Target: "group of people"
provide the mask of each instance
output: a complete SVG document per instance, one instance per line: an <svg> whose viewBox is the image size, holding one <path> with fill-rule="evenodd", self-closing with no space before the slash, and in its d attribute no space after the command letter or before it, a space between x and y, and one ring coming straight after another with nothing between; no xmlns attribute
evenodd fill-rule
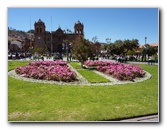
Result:
<svg viewBox="0 0 166 129"><path fill-rule="evenodd" d="M117 61L122 63L126 63L127 59L127 57L125 56L118 56L117 59Z"/></svg>
<svg viewBox="0 0 166 129"><path fill-rule="evenodd" d="M31 58L32 54L30 53L22 53L14 52L16 53L9 52L8 55L8 59L11 60L20 59Z"/></svg>

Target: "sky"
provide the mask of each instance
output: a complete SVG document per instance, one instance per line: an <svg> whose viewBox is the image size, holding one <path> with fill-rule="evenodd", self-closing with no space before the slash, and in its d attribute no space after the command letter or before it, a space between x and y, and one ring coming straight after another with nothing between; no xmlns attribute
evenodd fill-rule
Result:
<svg viewBox="0 0 166 129"><path fill-rule="evenodd" d="M106 42L106 38L110 38L112 43L116 41L116 40L137 39L139 40L139 44L145 44L145 37L147 37L146 43L159 43L159 23L158 8L8 8L8 27L11 27L17 30L27 31L34 28L34 23L41 19L45 23L47 31L56 31L60 26L63 30L70 29L74 33L74 25L78 20L84 24L84 30L85 38L91 41L94 36L97 36L99 42Z"/></svg>

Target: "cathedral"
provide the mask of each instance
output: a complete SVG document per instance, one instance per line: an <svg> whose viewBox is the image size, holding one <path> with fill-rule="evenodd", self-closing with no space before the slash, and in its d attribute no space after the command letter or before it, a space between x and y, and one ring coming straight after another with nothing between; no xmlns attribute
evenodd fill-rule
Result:
<svg viewBox="0 0 166 129"><path fill-rule="evenodd" d="M74 24L74 32L72 33L73 32L68 33L63 30L59 27L56 31L52 31L51 33L48 31L46 31L46 27L44 22L40 19L38 21L34 23L34 31L35 29L34 38L34 48L45 48L50 52L57 52L62 53L67 49L66 45L68 45L77 39L78 36L80 36L84 37L84 25L79 21Z"/></svg>

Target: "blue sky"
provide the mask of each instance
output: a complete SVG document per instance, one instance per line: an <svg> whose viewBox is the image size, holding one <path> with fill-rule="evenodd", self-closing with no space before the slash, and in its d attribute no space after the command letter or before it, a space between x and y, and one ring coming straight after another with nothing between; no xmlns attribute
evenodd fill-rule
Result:
<svg viewBox="0 0 166 129"><path fill-rule="evenodd" d="M84 24L84 28L85 38L91 40L94 36L98 37L99 42L106 42L105 39L107 38L111 38L111 43L117 40L134 39L138 39L140 44L145 44L145 37L147 37L147 43L154 43L159 42L159 33L158 28L159 30L158 15L158 8L8 8L8 26L13 28L19 30L27 31L34 28L34 22L40 18L45 23L47 31L51 31L51 16L52 18L52 31L55 31L59 26L63 29L69 29L74 31L74 23L80 20ZM30 23L31 20L31 25Z"/></svg>

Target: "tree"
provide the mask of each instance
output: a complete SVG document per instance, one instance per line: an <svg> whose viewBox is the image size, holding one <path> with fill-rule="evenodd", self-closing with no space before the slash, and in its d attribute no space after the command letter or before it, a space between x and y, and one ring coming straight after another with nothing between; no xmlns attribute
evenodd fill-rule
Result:
<svg viewBox="0 0 166 129"><path fill-rule="evenodd" d="M32 50L32 54L35 54L33 53L38 52L40 54L45 54L49 51L45 48L35 48Z"/></svg>
<svg viewBox="0 0 166 129"><path fill-rule="evenodd" d="M116 40L114 43L115 47L115 51L114 49L115 54L119 55L123 54L124 50L123 41L121 40Z"/></svg>
<svg viewBox="0 0 166 129"><path fill-rule="evenodd" d="M124 47L123 45L124 49L124 54L126 54L129 50L132 51L135 49L137 49L139 46L138 40L137 39L134 39L130 40L124 40Z"/></svg>
<svg viewBox="0 0 166 129"><path fill-rule="evenodd" d="M108 53L112 55L116 54L120 54L119 49L120 48L117 48L116 44L112 43L110 43L108 47Z"/></svg>
<svg viewBox="0 0 166 129"><path fill-rule="evenodd" d="M101 49L101 44L98 42L97 41L94 45L95 49L95 53L98 59L98 57L99 53L100 55ZM93 46L92 45L92 47L93 47Z"/></svg>
<svg viewBox="0 0 166 129"><path fill-rule="evenodd" d="M153 55L157 54L158 50L158 49L159 48L155 47L149 45L147 48L147 51L148 57Z"/></svg>
<svg viewBox="0 0 166 129"><path fill-rule="evenodd" d="M108 47L108 51L111 55L115 54L119 55L123 54L121 55L126 55L128 52L129 50L130 52L133 51L139 47L139 44L137 39L132 39L134 40L127 40L121 41L123 40L117 40L113 43L110 43Z"/></svg>
<svg viewBox="0 0 166 129"><path fill-rule="evenodd" d="M126 54L129 55L134 55L136 53L132 50L128 50Z"/></svg>
<svg viewBox="0 0 166 129"><path fill-rule="evenodd" d="M36 32L32 29L28 31L26 32L28 33L32 33Z"/></svg>
<svg viewBox="0 0 166 129"><path fill-rule="evenodd" d="M110 44L111 42L111 38L106 38L106 42Z"/></svg>
<svg viewBox="0 0 166 129"><path fill-rule="evenodd" d="M94 43L98 42L98 37L96 36L95 35L92 39L93 44Z"/></svg>
<svg viewBox="0 0 166 129"><path fill-rule="evenodd" d="M144 57L146 62L146 56L147 54L149 59L149 56L156 55L158 51L158 48L156 47L151 46L148 44L147 43L144 47L144 48L141 49L142 58L142 62L144 59Z"/></svg>
<svg viewBox="0 0 166 129"><path fill-rule="evenodd" d="M83 67L84 60L85 62L88 58L89 57L93 55L92 51L93 47L93 43L92 45L89 40L87 40L80 36L80 38L79 36L75 42L74 44L73 42L73 53L77 59L81 62L81 67Z"/></svg>

